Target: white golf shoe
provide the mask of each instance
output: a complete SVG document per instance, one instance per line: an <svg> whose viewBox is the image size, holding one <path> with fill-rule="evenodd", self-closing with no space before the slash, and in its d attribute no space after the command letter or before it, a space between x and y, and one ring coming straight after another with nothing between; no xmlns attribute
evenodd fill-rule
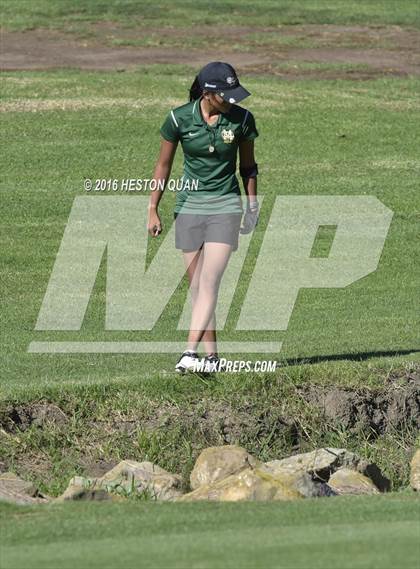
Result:
<svg viewBox="0 0 420 569"><path fill-rule="evenodd" d="M179 373L183 374L190 370L193 370L199 361L197 353L191 350L185 350L181 355L175 367L175 371Z"/></svg>

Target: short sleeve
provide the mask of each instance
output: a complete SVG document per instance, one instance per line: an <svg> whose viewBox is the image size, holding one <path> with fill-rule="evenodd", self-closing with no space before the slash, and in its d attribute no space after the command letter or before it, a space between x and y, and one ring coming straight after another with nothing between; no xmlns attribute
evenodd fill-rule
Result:
<svg viewBox="0 0 420 569"><path fill-rule="evenodd" d="M179 131L179 126L173 111L169 112L163 124L160 129L160 133L165 140L172 142L176 142L180 140Z"/></svg>
<svg viewBox="0 0 420 569"><path fill-rule="evenodd" d="M254 117L250 111L246 111L246 114L242 126L242 134L241 139L242 141L253 140L260 135L257 130Z"/></svg>

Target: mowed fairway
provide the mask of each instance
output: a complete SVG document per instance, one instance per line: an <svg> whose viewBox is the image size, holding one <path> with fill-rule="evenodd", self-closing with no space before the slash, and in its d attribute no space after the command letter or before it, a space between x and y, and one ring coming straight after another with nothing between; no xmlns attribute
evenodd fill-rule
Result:
<svg viewBox="0 0 420 569"><path fill-rule="evenodd" d="M323 498L273 503L157 503L134 496L117 502L48 504L29 507L0 503L0 565L2 569L153 567L170 568L418 569L420 556L420 499L409 487L409 461L418 442L416 407L403 404L415 401L420 360L419 266L420 76L417 63L419 14L416 0L246 0L235 5L219 0L204 4L190 0L168 3L127 0L99 0L3 0L5 64L1 79L0 114L4 150L0 153L2 325L3 348L0 357L0 469L13 471L52 498L62 493L73 475L94 476L93 468L111 466L124 459L147 460L181 476L183 490L187 492L191 470L200 451L207 446L238 443L263 462L327 446L345 448L378 465L393 487L388 495ZM212 378L176 375L173 370L178 354L29 354L30 342L185 341L188 331L176 329L188 294L184 277L152 331L105 330L107 253L103 257L81 329L56 331L34 329L75 198L117 196L122 200L146 200L147 192L85 192L84 180L150 179L160 145L159 128L170 110L188 101L188 89L211 45L211 59L238 62L241 83L253 94L242 103L253 112L260 135L255 144L259 172L258 193L264 198L259 224L255 231L220 341L282 341L282 351L271 354L225 354L234 359L276 359L281 365L272 373L220 374ZM377 269L344 288L304 288L300 290L286 330L241 330L236 327L264 237L270 231L272 208L278 196L374 196L393 214ZM164 230L159 239L148 238L148 268L172 227L175 193L166 191L159 208ZM334 228L322 227L311 249L313 257L327 257L334 239ZM313 395L335 391L337 417L328 416ZM182 151L179 147L171 175L176 179L182 174ZM349 416L339 414L347 400ZM164 243L178 255L173 242Z"/></svg>
<svg viewBox="0 0 420 569"><path fill-rule="evenodd" d="M405 354L409 360L418 359L419 311L415 309L419 283L419 253L416 238L420 211L418 139L420 134L419 80L383 78L372 81L310 81L282 82L267 76L250 76L243 79L253 94L246 102L256 117L260 134L255 146L261 172L259 190L265 198L260 224L255 232L225 329L219 333L220 340L283 340L282 358L343 358ZM102 263L81 331L71 332L35 332L34 327L75 196L84 196L83 179L150 178L159 147L159 128L168 110L183 103L193 74L191 68L153 66L128 73L91 73L72 71L3 73L2 128L6 145L2 157L2 232L3 280L6 292L3 313L3 332L7 331L2 365L4 390L77 382L138 381L159 370L172 370L174 356L58 355L27 354L31 340L183 340L187 333L176 329L186 295L186 283L179 287L152 332L104 331L106 258ZM345 288L301 289L286 332L236 331L235 326L276 195L306 196L375 196L394 213L377 270ZM163 195L161 211L164 228L162 239L149 242L150 261L172 223L174 191ZM325 232L316 245L321 253L331 245L331 234ZM172 175L179 176L182 171L182 152L178 152ZM138 199L126 193L120 199Z"/></svg>
<svg viewBox="0 0 420 569"><path fill-rule="evenodd" d="M145 502L122 504L68 504L61 506L30 508L2 507L2 513L9 518L2 522L1 564L3 569L73 567L106 568L124 567L207 568L291 568L335 569L339 567L350 569L366 569L417 568L420 549L418 538L419 530L420 501L400 494L386 497L342 497L328 501L311 499L298 503L279 502L272 504L152 504Z"/></svg>

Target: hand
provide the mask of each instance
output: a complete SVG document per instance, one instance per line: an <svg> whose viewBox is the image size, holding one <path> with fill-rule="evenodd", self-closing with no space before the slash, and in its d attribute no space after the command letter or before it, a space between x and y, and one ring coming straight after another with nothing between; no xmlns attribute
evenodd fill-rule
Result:
<svg viewBox="0 0 420 569"><path fill-rule="evenodd" d="M258 223L259 211L258 205L257 208L252 210L248 208L244 216L243 221L243 225L240 229L240 234L249 234L254 230Z"/></svg>
<svg viewBox="0 0 420 569"><path fill-rule="evenodd" d="M162 228L160 219L158 214L155 209L154 211L149 212L148 225L148 230L149 234L153 237L157 237L162 231Z"/></svg>

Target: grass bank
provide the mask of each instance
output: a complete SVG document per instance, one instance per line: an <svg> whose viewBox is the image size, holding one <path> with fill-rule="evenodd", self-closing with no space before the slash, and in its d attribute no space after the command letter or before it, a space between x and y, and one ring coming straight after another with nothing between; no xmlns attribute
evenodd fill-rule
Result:
<svg viewBox="0 0 420 569"><path fill-rule="evenodd" d="M217 378L161 376L144 379L136 385L115 380L108 385L69 385L29 391L25 395L5 400L0 404L0 450L4 469L13 470L48 494L57 495L63 491L71 477L77 474L99 476L123 459L149 460L168 470L182 475L184 488L188 489L190 472L199 452L210 445L239 444L261 460L266 461L325 446L346 448L377 464L391 481L394 491L408 485L410 459L418 443L419 413L419 370L396 371L393 367L380 367L365 363L352 365L359 377L346 383L337 366L336 370L340 379L331 383L323 372L327 368L326 364L295 366L281 370L276 375L222 374Z"/></svg>

